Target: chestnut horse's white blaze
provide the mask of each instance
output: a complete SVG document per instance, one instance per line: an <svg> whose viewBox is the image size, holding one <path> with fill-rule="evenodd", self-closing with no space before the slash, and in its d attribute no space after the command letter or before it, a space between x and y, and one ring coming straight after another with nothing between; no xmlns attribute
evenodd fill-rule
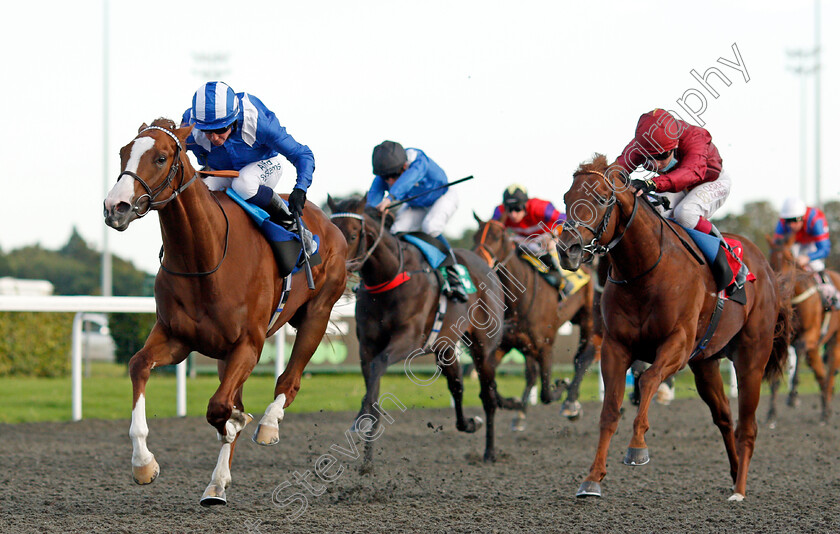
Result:
<svg viewBox="0 0 840 534"><path fill-rule="evenodd" d="M145 397L142 393L138 398L132 411L131 423L129 433L132 443L133 450L132 459L132 468L135 481L141 484L147 484L153 481L156 477L159 470L153 454L148 448L146 442L149 432L148 426L146 421L145 406Z"/></svg>
<svg viewBox="0 0 840 534"><path fill-rule="evenodd" d="M135 181L134 178L127 174L123 174L119 179L115 185L110 191L105 200L105 207L109 210L121 202L125 202L131 204L134 198ZM139 167L140 161L143 155L154 147L155 141L153 137L141 137L134 140L129 158L126 165L125 170L136 173Z"/></svg>

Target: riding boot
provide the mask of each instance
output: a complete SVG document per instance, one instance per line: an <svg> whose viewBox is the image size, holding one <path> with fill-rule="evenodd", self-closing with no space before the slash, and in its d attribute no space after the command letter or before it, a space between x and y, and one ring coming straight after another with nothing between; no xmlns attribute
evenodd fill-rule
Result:
<svg viewBox="0 0 840 534"><path fill-rule="evenodd" d="M559 284L558 290L559 289L561 300L564 300L570 296L574 290L574 286L565 276L560 265L558 253L555 247L550 247L549 252L549 257L551 258L552 270L555 271L554 276L556 276Z"/></svg>
<svg viewBox="0 0 840 534"><path fill-rule="evenodd" d="M451 248L450 247L449 252L454 263L446 267L446 272L448 281L449 289L447 297L454 301L461 302L468 302L468 296L465 287L461 281L460 276L456 267L457 261Z"/></svg>
<svg viewBox="0 0 840 534"><path fill-rule="evenodd" d="M822 300L824 309L837 311L840 310L840 293L836 287L835 287L830 278L823 270L817 274L818 288Z"/></svg>
<svg viewBox="0 0 840 534"><path fill-rule="evenodd" d="M295 220L293 214L284 200L274 191L268 204L264 208L269 215L271 221L285 228L289 229L289 227L294 225Z"/></svg>
<svg viewBox="0 0 840 534"><path fill-rule="evenodd" d="M285 201L275 192L272 196L267 206L263 207L269 215L270 221L281 226L287 230L296 234L298 233L295 218ZM313 255L317 249L317 244L314 240L312 233L304 224L303 232L304 242L308 255Z"/></svg>
<svg viewBox="0 0 840 534"><path fill-rule="evenodd" d="M736 255L728 243L714 224L711 224L711 228L709 234L719 238L724 246L734 258L738 260L740 267L736 274L734 283L737 290L742 288L746 282L749 270L745 263Z"/></svg>

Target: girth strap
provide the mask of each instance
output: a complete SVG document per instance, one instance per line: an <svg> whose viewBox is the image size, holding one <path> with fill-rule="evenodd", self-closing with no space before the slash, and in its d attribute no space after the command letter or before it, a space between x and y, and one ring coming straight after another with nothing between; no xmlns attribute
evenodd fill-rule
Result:
<svg viewBox="0 0 840 534"><path fill-rule="evenodd" d="M707 329L702 338L689 357L689 360L693 359L696 355L705 349L715 332L718 325L725 301L722 297L720 292L718 292L715 306Z"/></svg>

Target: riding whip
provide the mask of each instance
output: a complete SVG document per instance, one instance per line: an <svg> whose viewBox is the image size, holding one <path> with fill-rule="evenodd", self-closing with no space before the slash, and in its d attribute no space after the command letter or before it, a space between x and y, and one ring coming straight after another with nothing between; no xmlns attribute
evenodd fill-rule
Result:
<svg viewBox="0 0 840 534"><path fill-rule="evenodd" d="M307 250L303 224L300 214L294 211L294 216L297 224L298 232L301 243L304 262L304 270L306 274L307 283L309 290L314 290L315 288L313 277L311 269L309 255Z"/></svg>
<svg viewBox="0 0 840 534"><path fill-rule="evenodd" d="M392 209L407 202L411 201L427 194L441 189L447 188L454 185L470 180L474 178L471 174L470 176L436 187L423 192L413 196L393 203L388 206L388 209Z"/></svg>

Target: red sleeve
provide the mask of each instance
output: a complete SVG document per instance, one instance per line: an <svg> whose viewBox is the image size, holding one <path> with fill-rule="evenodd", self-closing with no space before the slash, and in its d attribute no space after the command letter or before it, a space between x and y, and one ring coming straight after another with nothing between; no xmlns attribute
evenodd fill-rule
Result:
<svg viewBox="0 0 840 534"><path fill-rule="evenodd" d="M638 141L634 138L624 149L613 165L617 165L624 169L628 174L633 172L637 168L645 162L647 152L641 147Z"/></svg>
<svg viewBox="0 0 840 534"><path fill-rule="evenodd" d="M708 156L714 149L711 140L711 136L705 129L697 127L689 127L679 139L679 146L677 150L679 161L675 169L667 173L659 175L653 179L658 191L673 192L679 192L705 181L707 174Z"/></svg>

